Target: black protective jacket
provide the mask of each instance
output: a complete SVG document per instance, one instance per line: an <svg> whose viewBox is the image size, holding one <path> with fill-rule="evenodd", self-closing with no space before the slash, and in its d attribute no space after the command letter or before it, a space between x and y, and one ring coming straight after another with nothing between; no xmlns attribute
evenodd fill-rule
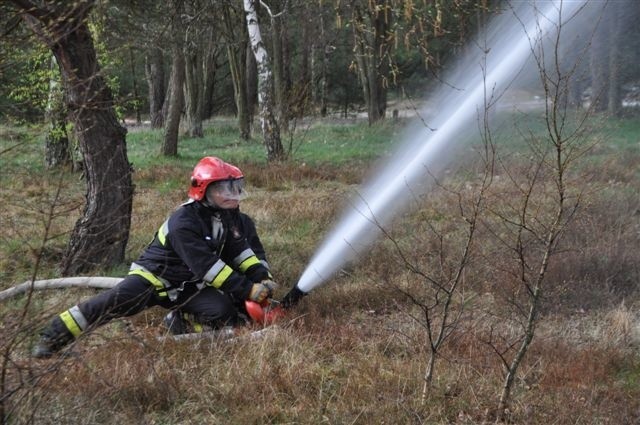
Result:
<svg viewBox="0 0 640 425"><path fill-rule="evenodd" d="M247 215L240 213L239 209L229 210L212 208L197 201L182 204L162 225L147 248L132 266L132 270L139 268L159 279L167 289L179 288L184 284L204 284L212 286L232 295L238 299L247 299L251 290L252 284L271 277L262 245L257 235L254 223Z"/></svg>

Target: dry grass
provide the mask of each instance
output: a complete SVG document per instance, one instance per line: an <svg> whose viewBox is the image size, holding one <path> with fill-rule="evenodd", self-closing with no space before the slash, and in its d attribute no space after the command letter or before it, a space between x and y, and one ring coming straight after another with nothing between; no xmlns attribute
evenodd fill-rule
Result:
<svg viewBox="0 0 640 425"><path fill-rule="evenodd" d="M18 328L23 299L8 301L0 312L3 353L9 353L5 389L17 391L3 395L10 423L64 424L129 423L162 424L379 424L384 423L475 424L491 418L502 383L502 364L486 342L491 338L500 346L519 334L518 323L504 296L507 258L483 232L465 280L469 301L459 326L441 352L433 385L423 398L423 376L427 359L426 334L416 306L398 293L399 287L429 299L429 289L397 260L394 245L384 240L374 246L369 255L303 300L275 332L262 339L230 344L210 341L161 343L154 338L162 333L161 310L155 308L129 319L116 321L81 339L62 357L38 362L26 356L37 328L54 313L95 292L71 290L36 294L25 328ZM514 424L631 424L640 421L640 319L638 315L638 239L637 190L640 182L628 181L637 191L593 192L585 215L571 227L560 261L552 266L546 308L533 345L521 368L507 417ZM313 170L300 166L282 165L271 170L248 164L244 168L253 186L243 208L255 218L281 286L279 296L293 285L363 171L344 168ZM426 219L445 235L449 261L464 236L454 196L444 191L434 191L424 205L405 217L402 225L392 230L399 243L424 270L446 274L447 263L437 263L433 252L439 247L424 224ZM161 179L182 171L170 165L159 175L139 169L128 256L133 260L170 211L186 198L181 190L155 186ZM38 242L42 213L35 201L22 206L10 201L2 216L10 224L6 239ZM37 252L17 243L9 258L2 258L5 278L20 282ZM42 269L54 268L65 239L60 237L47 248ZM77 211L58 217L55 231L63 234L75 221ZM43 181L29 188L30 193L50 193L56 182ZM75 181L65 191L70 203L80 202ZM498 183L494 203L504 205L509 199ZM17 336L15 346L7 346L10 337Z"/></svg>
<svg viewBox="0 0 640 425"><path fill-rule="evenodd" d="M76 345L69 356L59 361L42 361L31 365L32 373L45 375L30 395L38 401L35 423L175 423L179 424L272 423L480 423L492 409L500 383L499 365L479 340L477 329L467 329L451 342L443 354L444 366L423 404L420 397L425 354L421 346L421 329L408 323L404 315L396 313L378 314L360 310L326 315L316 305L327 300L321 293L315 302L308 301L301 309L305 315L285 323L275 332L260 340L230 344L205 341L159 344L152 337L158 331L136 324L134 333L123 337L123 330L103 341L104 335L94 335ZM640 407L637 384L625 387L619 379L619 370L633 365L615 348L605 348L592 345L577 347L560 339L545 338L536 343L525 365L510 414L514 423L528 424L553 423L632 423ZM26 405L19 408L22 417L30 412ZM636 361L635 380L640 372ZM464 324L476 328L476 323Z"/></svg>

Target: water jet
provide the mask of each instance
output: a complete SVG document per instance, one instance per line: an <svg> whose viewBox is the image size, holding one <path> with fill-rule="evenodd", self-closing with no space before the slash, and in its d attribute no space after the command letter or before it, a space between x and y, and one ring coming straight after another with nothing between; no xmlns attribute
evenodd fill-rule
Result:
<svg viewBox="0 0 640 425"><path fill-rule="evenodd" d="M299 280L283 300L283 306L291 306L309 292L326 282L347 263L362 255L392 218L405 210L411 198L426 194L437 176L444 170L462 141L468 138L468 129L476 127L478 117L489 107L487 100L495 101L520 77L538 66L531 60L547 41L553 43L560 30L564 31L564 25L588 8L583 0L548 1L530 2L519 2L489 24L476 44L461 58L444 79L445 83L424 104L435 105L436 113L429 113L426 108L419 113L420 118L408 128L402 142L392 157L374 171L372 175L349 202L336 226L330 231L315 253Z"/></svg>

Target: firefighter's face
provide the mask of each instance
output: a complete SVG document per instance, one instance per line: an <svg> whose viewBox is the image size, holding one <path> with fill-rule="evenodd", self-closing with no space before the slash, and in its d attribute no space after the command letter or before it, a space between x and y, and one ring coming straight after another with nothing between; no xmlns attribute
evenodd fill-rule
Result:
<svg viewBox="0 0 640 425"><path fill-rule="evenodd" d="M226 197L222 194L215 192L214 191L211 195L206 198L210 201L209 202L223 209L233 209L238 208L239 204L239 200L235 199L230 199Z"/></svg>
<svg viewBox="0 0 640 425"><path fill-rule="evenodd" d="M246 192L244 190L244 179L239 179L237 180L231 180L218 182L210 184L206 192L206 197L209 203L223 209L231 209L238 208L240 200L246 196Z"/></svg>

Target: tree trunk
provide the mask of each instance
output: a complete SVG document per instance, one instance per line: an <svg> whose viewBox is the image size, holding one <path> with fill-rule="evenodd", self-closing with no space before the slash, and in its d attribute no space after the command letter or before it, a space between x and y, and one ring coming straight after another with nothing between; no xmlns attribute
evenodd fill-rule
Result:
<svg viewBox="0 0 640 425"><path fill-rule="evenodd" d="M314 41L311 47L311 91L313 103L319 108L321 116L324 117L327 115L327 106L328 86L327 81L328 59L330 46L328 45L325 28L323 8L322 4L318 4L319 31L320 31L318 40Z"/></svg>
<svg viewBox="0 0 640 425"><path fill-rule="evenodd" d="M310 50L310 68L311 100L315 107L320 104L320 97L318 70L318 60L317 58L319 50L318 43L315 41L311 43ZM321 23L322 26L322 17L320 17Z"/></svg>
<svg viewBox="0 0 640 425"><path fill-rule="evenodd" d="M246 58L246 91L247 109L249 113L249 123L253 123L258 103L258 81L257 64L253 53L250 47L249 41L247 40L245 52Z"/></svg>
<svg viewBox="0 0 640 425"><path fill-rule="evenodd" d="M65 42L59 41L60 48L56 54L61 66L69 99L68 109L74 125L83 159L84 171L87 182L87 201L82 216L76 224L62 262L62 274L66 276L84 273L98 266L111 267L121 263L124 259L124 254L130 230L133 190L130 165L127 157L125 136L127 131L119 124L113 108L111 93L101 77L97 73L97 62L88 29L82 24L72 34L78 34L77 40L69 40L70 46L64 47ZM88 99L86 94L95 94Z"/></svg>
<svg viewBox="0 0 640 425"><path fill-rule="evenodd" d="M287 97L291 96L293 84L291 66L292 62L291 53L291 41L289 37L288 25L281 23L281 35L282 53L283 63L282 65L283 79L285 94ZM284 16L280 19L283 20ZM285 5L287 4L285 1ZM285 97L285 101L287 100Z"/></svg>
<svg viewBox="0 0 640 425"><path fill-rule="evenodd" d="M136 118L136 122L139 126L142 123L139 96L137 84L137 79L135 63L135 57L134 53L133 48L129 48L130 63L132 80L133 82L133 96L134 106Z"/></svg>
<svg viewBox="0 0 640 425"><path fill-rule="evenodd" d="M165 131L162 149L162 154L166 156L176 156L178 152L178 140L182 110L184 106L184 97L185 67L184 44L184 26L181 20L183 13L183 4L182 0L172 0L174 17L171 24L172 38L172 64L170 80L167 113L165 119Z"/></svg>
<svg viewBox="0 0 640 425"><path fill-rule="evenodd" d="M251 116L247 99L246 82L246 53L245 49L247 48L246 31L240 19L235 19L230 6L225 4L223 8L223 20L225 27L227 38L227 52L234 91L234 97L237 113L238 125L240 132L240 137L244 140L249 140L251 135L251 124L250 120ZM239 30L241 35L238 35L238 24L242 28Z"/></svg>
<svg viewBox="0 0 640 425"><path fill-rule="evenodd" d="M310 20L308 15L310 12L310 6L305 6L303 15L304 19L302 31L301 61L300 68L299 86L305 91L304 104L309 105L310 103L312 90L310 66L311 46L310 40L312 39L311 28L309 24ZM303 118L302 111L299 111L299 118Z"/></svg>
<svg viewBox="0 0 640 425"><path fill-rule="evenodd" d="M211 27L207 25L206 27L199 25L199 19L195 18L189 18L188 30L184 30L185 86L184 84L186 133L189 137L200 138L204 137L203 126L204 100L205 89L204 82L204 73L206 56L205 51L210 39L209 34ZM185 14L190 17L197 16L201 11L198 5L185 2Z"/></svg>
<svg viewBox="0 0 640 425"><path fill-rule="evenodd" d="M186 112L187 134L191 137L203 138L202 112L204 103L204 84L203 67L201 63L202 58L196 48L192 48L185 56L185 78L186 96L185 100L186 106Z"/></svg>
<svg viewBox="0 0 640 425"><path fill-rule="evenodd" d="M387 31L390 26L389 12L384 4L384 0L376 0L375 5L369 5L369 10L363 12L359 6L354 7L354 29L356 58L363 95L367 107L369 124L373 124L378 121L384 119L386 110L386 81L388 77L388 62L387 58L389 46L386 40Z"/></svg>
<svg viewBox="0 0 640 425"><path fill-rule="evenodd" d="M253 52L255 56L258 70L258 96L260 108L261 125L268 161L278 161L284 159L284 150L281 142L279 126L274 112L273 97L273 78L271 72L268 55L261 37L255 5L255 2L251 0L244 0L244 7L246 14L246 19L248 32Z"/></svg>
<svg viewBox="0 0 640 425"><path fill-rule="evenodd" d="M181 117L184 101L183 87L185 78L185 61L181 42L174 46L172 54L173 56L170 83L170 95L165 127L165 131L162 149L162 154L166 156L177 156L177 152L179 131Z"/></svg>
<svg viewBox="0 0 640 425"><path fill-rule="evenodd" d="M388 51L390 47L386 39L388 30L390 26L390 21L389 12L383 11L376 9L374 24L375 31L374 50L381 53L374 56L375 60L371 65L370 72L372 75L370 82L373 86L371 92L372 97L371 101L370 110L374 115L374 121L384 120L385 116L387 103L387 88L389 77L389 62ZM378 4L385 3L382 0Z"/></svg>
<svg viewBox="0 0 640 425"><path fill-rule="evenodd" d="M246 89L246 50L246 43L238 43L241 45L237 51L233 46L228 47L228 54L231 71L238 125L240 136L243 140L249 140L251 137L251 118L252 114L249 106Z"/></svg>
<svg viewBox="0 0 640 425"><path fill-rule="evenodd" d="M322 29L322 57L321 61L320 84L320 111L322 117L326 117L327 113L328 89L328 73L329 59L330 47L326 41L326 37L324 27Z"/></svg>
<svg viewBox="0 0 640 425"><path fill-rule="evenodd" d="M204 66L204 87L203 114L202 116L204 120L212 117L214 104L213 102L215 85L215 80L218 66L216 61L219 51L216 42L214 39L213 31L210 31L208 45L204 54L205 55Z"/></svg>
<svg viewBox="0 0 640 425"><path fill-rule="evenodd" d="M290 56L287 29L285 24L287 15L286 2L282 11L271 15L273 54L273 74L275 101L276 118L280 126L281 130L288 131L289 122L291 117L290 103L291 93Z"/></svg>
<svg viewBox="0 0 640 425"><path fill-rule="evenodd" d="M283 64L284 59L283 54L282 15L271 17L271 21L273 34L272 33L273 71L272 75L273 77L274 94L276 117L277 121L281 124L281 128L286 130L287 124L287 114L286 97Z"/></svg>
<svg viewBox="0 0 640 425"><path fill-rule="evenodd" d="M67 124L66 115L64 104L63 94L59 86L59 76L51 76L49 83L49 97L45 117L46 120L49 124L49 129L45 138L45 161L47 168L51 169L53 168L70 166L72 163L72 159L66 125ZM51 57L51 70L53 73L58 66L54 56Z"/></svg>
<svg viewBox="0 0 640 425"><path fill-rule="evenodd" d="M585 82L585 78L578 73L572 75L568 83L567 94L567 101L569 106L576 109L582 107L582 103L583 101L582 97L584 92L588 85Z"/></svg>
<svg viewBox="0 0 640 425"><path fill-rule="evenodd" d="M541 291L540 286L536 284L531 296L530 306L525 327L525 331L519 348L507 369L507 374L504 381L503 386L498 404L496 419L496 423L502 423L511 397L511 393L516 375L520 365L525 356L534 337Z"/></svg>
<svg viewBox="0 0 640 425"><path fill-rule="evenodd" d="M72 158L69 146L69 140L66 127L66 116L64 109L48 110L49 129L45 137L45 162L48 169L71 167L72 163Z"/></svg>
<svg viewBox="0 0 640 425"><path fill-rule="evenodd" d="M610 29L609 50L609 81L608 104L608 112L613 116L619 117L622 113L622 92L621 88L622 84L621 71L622 27L625 20L625 5L618 2L612 2L608 4L606 14L608 18L607 22Z"/></svg>
<svg viewBox="0 0 640 425"><path fill-rule="evenodd" d="M591 43L590 68L591 68L591 106L595 112L603 112L607 110L609 93L609 55L608 50L610 46L609 41L609 29L605 18L600 23Z"/></svg>
<svg viewBox="0 0 640 425"><path fill-rule="evenodd" d="M145 64L145 71L147 82L149 95L150 121L152 128L162 128L164 123L163 108L166 93L165 84L164 62L162 50L154 46L147 52Z"/></svg>
<svg viewBox="0 0 640 425"><path fill-rule="evenodd" d="M13 3L24 12L23 18L49 47L56 58L60 70L67 109L75 130L83 160L85 177L87 182L86 203L82 216L76 223L61 264L61 273L65 276L87 272L96 267L111 267L123 261L130 228L133 190L130 165L127 158L125 138L126 130L119 124L114 111L112 95L100 73L91 35L86 23L87 16L93 6L92 2L78 2L56 11L60 14L54 17L51 10L40 9L32 5L25 8L23 1Z"/></svg>
<svg viewBox="0 0 640 425"><path fill-rule="evenodd" d="M357 69L364 100L368 110L368 116L369 124L375 121L374 117L370 114L371 108L370 106L372 97L370 91L373 86L368 79L373 75L368 71L371 67L370 63L373 59L367 40L367 30L361 10L357 6L354 10L354 23L353 27L355 43L354 51L356 56Z"/></svg>

